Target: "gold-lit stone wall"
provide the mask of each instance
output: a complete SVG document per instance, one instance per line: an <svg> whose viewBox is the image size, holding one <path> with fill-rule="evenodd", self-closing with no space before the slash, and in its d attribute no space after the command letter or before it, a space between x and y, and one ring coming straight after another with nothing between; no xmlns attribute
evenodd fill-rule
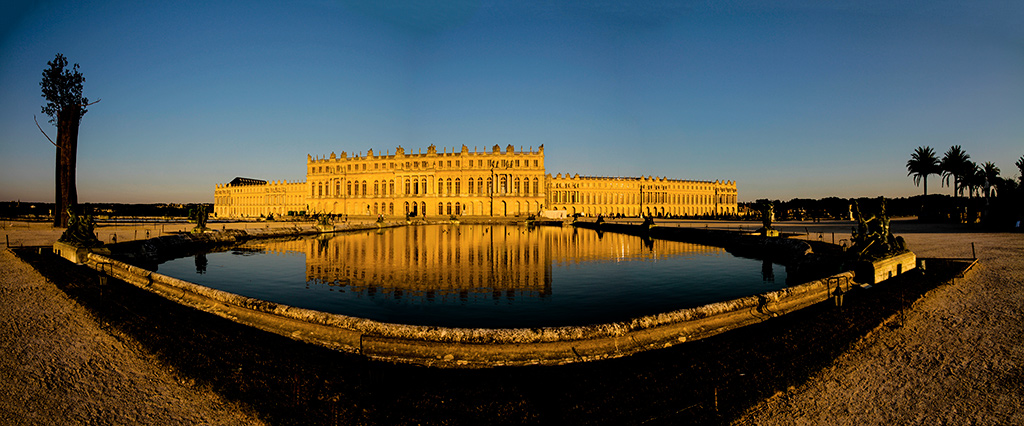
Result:
<svg viewBox="0 0 1024 426"><path fill-rule="evenodd" d="M296 214L306 211L307 200L306 196L307 184L303 182L288 182L284 180L263 183L247 184L217 184L215 188L214 217L253 217L266 216L270 214L277 216L291 213Z"/></svg>
<svg viewBox="0 0 1024 426"><path fill-rule="evenodd" d="M440 154L432 144L425 151L407 152L400 146L392 153L377 154L372 150L352 156L345 152L322 157L307 156L307 182L251 182L215 185L215 217L255 217L302 212L374 217L378 215L404 217L407 213L418 217L477 216L502 217L525 216L547 210L559 210L586 215L667 216L733 215L737 213L737 189L734 181L696 181L649 177L587 177L545 174L544 147L518 151L510 144L502 150L497 144L488 151L471 151L464 144L460 150L443 148Z"/></svg>
<svg viewBox="0 0 1024 426"><path fill-rule="evenodd" d="M609 216L620 214L624 216L651 216L662 217L670 215L677 216L737 215L738 203L737 187L735 181L699 181L670 179L663 177L591 177L559 174L552 177L548 174L547 204L551 210L564 210L570 215L577 213L590 216L604 215Z"/></svg>
<svg viewBox="0 0 1024 426"><path fill-rule="evenodd" d="M517 151L509 144L503 151L496 144L490 151L472 152L464 144L460 151L444 149L439 153L433 144L425 152L407 153L399 146L394 154L367 153L350 157L345 153L324 158L307 157L307 180L309 184L309 202L311 211L337 214L403 216L408 213L418 216L474 215L479 216L517 216L540 212L544 198L544 164L543 145L536 151Z"/></svg>

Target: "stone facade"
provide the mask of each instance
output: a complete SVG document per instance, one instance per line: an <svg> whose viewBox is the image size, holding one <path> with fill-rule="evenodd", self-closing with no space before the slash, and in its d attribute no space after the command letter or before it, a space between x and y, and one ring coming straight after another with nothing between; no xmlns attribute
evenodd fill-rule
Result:
<svg viewBox="0 0 1024 426"><path fill-rule="evenodd" d="M308 186L305 182L288 182L284 180L268 182L251 179L236 179L234 183L222 184L217 184L215 188L214 216L219 218L230 217L257 217L272 214L276 216L292 214L300 214L306 211L308 202L307 198Z"/></svg>
<svg viewBox="0 0 1024 426"><path fill-rule="evenodd" d="M698 181L670 179L663 177L585 177L559 174L548 179L548 198L546 205L555 210L564 210L570 215L578 213L589 216L605 215L640 216L716 216L737 214L737 189L735 181Z"/></svg>
<svg viewBox="0 0 1024 426"><path fill-rule="evenodd" d="M500 217L525 216L545 210L562 210L569 214L637 216L641 213L656 216L692 216L737 214L736 182L688 181L648 177L603 178L545 174L543 145L536 150L518 151L510 144L503 151L497 144L489 151L470 151L464 144L459 151L443 149L440 154L432 144L425 152L408 153L400 146L394 154L369 151L364 155L332 154L328 157L307 157L307 182L296 182L237 179L231 183L216 185L214 215L219 218L316 213L357 216L477 216Z"/></svg>

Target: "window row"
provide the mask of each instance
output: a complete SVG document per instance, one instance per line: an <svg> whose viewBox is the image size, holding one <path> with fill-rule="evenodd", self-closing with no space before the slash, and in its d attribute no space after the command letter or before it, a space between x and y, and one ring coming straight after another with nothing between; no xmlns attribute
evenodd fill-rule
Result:
<svg viewBox="0 0 1024 426"><path fill-rule="evenodd" d="M551 191L551 202L560 204L640 204L640 194L606 193L581 193L577 191ZM642 196L642 203L661 204L707 205L713 204L715 200L715 195L672 194L661 192L645 192ZM717 200L718 204L731 204L736 203L736 195L719 195Z"/></svg>
<svg viewBox="0 0 1024 426"><path fill-rule="evenodd" d="M386 162L341 165L335 166L310 166L310 174L323 173L339 173L346 171L391 170L397 168L412 169L426 169L431 167L439 169L448 168L462 168L462 160L442 160L440 161L426 161ZM532 162L532 167L540 167L539 160L486 160L481 159L473 160L466 160L466 168L529 168Z"/></svg>
<svg viewBox="0 0 1024 426"><path fill-rule="evenodd" d="M345 183L345 196L395 196L395 180L376 180L371 183L367 181L349 181ZM498 194L536 195L540 194L540 178L516 177L501 174L498 178ZM463 178L439 178L433 192L440 195L454 195L463 194ZM492 178L488 177L485 182L483 177L466 179L466 194L489 194L494 192ZM404 188L403 194L408 195L428 194L428 178L407 178L403 180ZM342 192L342 181L334 181L334 190L332 194L330 184L321 182L311 186L311 197L339 196Z"/></svg>

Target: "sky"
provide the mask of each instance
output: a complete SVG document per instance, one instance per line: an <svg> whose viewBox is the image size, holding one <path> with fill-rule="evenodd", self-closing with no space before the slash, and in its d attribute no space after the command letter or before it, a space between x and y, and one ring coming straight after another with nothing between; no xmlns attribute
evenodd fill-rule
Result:
<svg viewBox="0 0 1024 426"><path fill-rule="evenodd" d="M1005 178L1019 174L1013 163L1024 154L1024 1L773 1L685 2L411 0L383 6L374 1L50 1L0 5L0 200L53 201L54 148L37 129L33 115L52 138L57 131L44 113L39 82L47 62L60 52L85 75L84 95L92 102L80 126L77 180L81 202L156 203L212 202L214 186L240 176L271 180L305 181L305 156L424 149L432 143L440 149L545 146L547 172L599 176L664 176L675 179L737 181L739 200L839 197L910 196L923 192L907 174L906 163L917 146L931 146L940 154L958 144L977 162L995 162ZM936 176L929 177L929 193L952 193Z"/></svg>

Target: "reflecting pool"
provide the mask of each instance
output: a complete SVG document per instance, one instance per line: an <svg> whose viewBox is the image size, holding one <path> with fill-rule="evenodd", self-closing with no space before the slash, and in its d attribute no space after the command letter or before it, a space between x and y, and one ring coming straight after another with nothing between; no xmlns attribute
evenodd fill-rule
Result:
<svg viewBox="0 0 1024 426"><path fill-rule="evenodd" d="M574 228L485 225L429 225L278 241L253 242L225 251L172 260L159 265L158 272L217 289L287 305L393 323L440 326L493 328L580 325L618 321L767 292L786 287L785 267L765 261L737 257L717 247L671 241L647 240L634 236Z"/></svg>

